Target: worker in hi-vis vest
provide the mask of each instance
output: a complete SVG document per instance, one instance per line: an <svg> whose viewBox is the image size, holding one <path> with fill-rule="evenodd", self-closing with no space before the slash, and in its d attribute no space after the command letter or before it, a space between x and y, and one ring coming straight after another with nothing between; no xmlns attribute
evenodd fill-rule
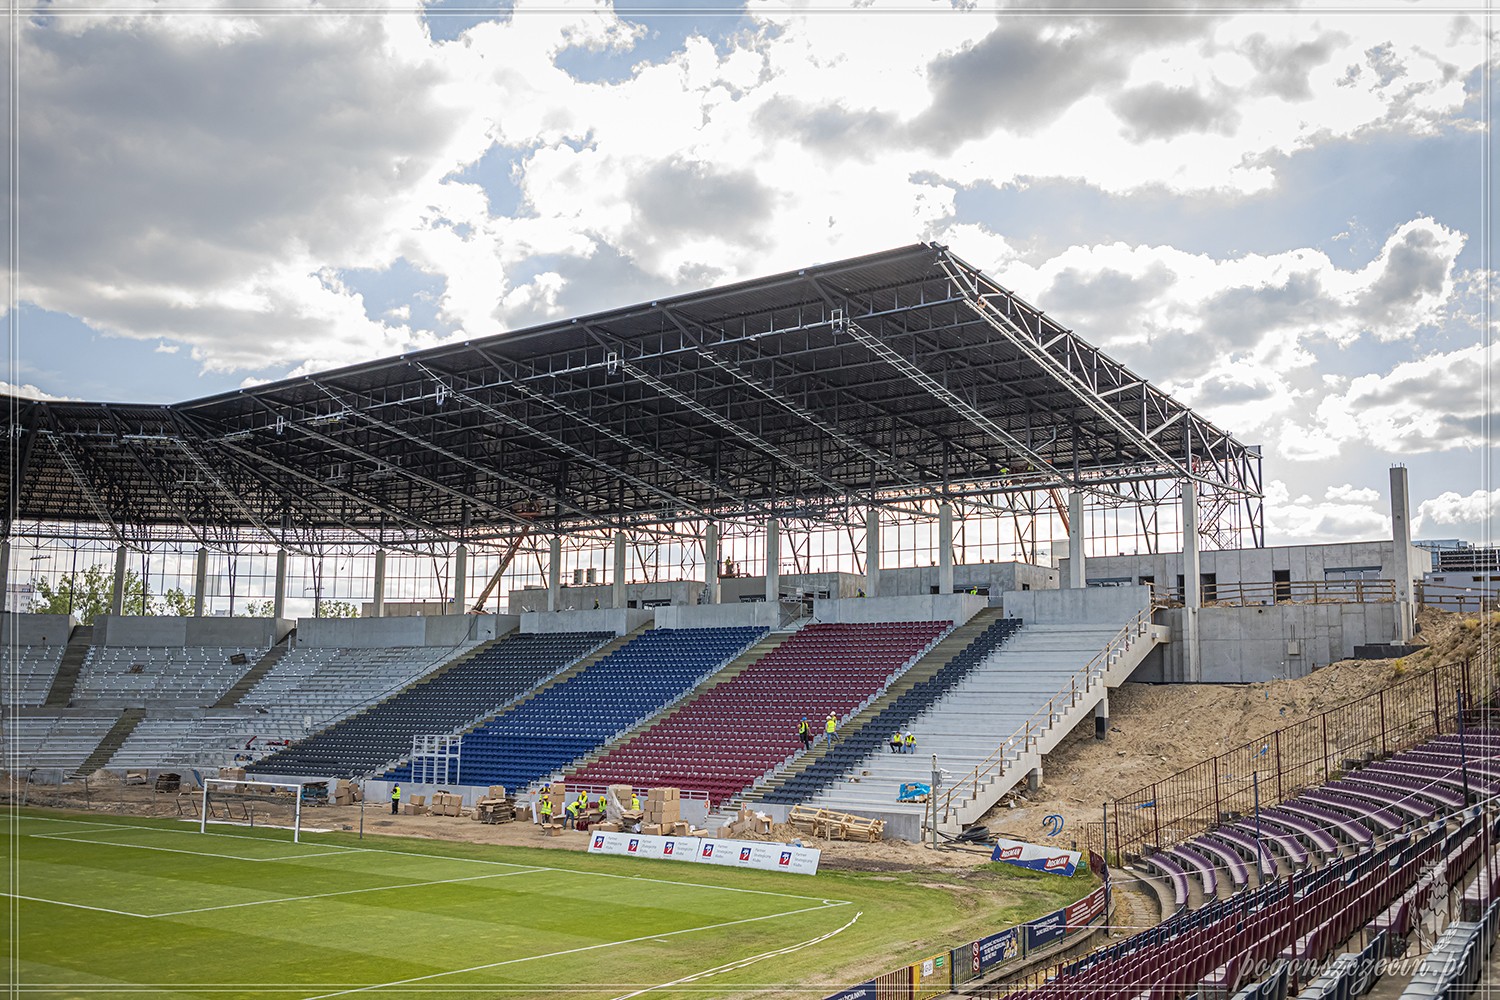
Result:
<svg viewBox="0 0 1500 1000"><path fill-rule="evenodd" d="M553 815L553 808L550 798L545 795L541 797L539 804L539 817L541 825L547 825L552 821Z"/></svg>
<svg viewBox="0 0 1500 1000"><path fill-rule="evenodd" d="M401 790L399 784L395 784L392 788L391 795L391 812L394 816L399 813L401 794Z"/></svg>
<svg viewBox="0 0 1500 1000"><path fill-rule="evenodd" d="M825 724L826 743L830 745L834 742L837 725L837 719L834 712L830 711L827 717Z"/></svg>
<svg viewBox="0 0 1500 1000"><path fill-rule="evenodd" d="M631 809L637 812L640 808L640 802L638 794L632 790L631 803Z"/></svg>

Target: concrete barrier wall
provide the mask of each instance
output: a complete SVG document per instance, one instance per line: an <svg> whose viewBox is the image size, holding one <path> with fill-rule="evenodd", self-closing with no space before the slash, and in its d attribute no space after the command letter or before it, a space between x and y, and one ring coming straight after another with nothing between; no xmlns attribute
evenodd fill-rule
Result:
<svg viewBox="0 0 1500 1000"><path fill-rule="evenodd" d="M1098 587L1052 590L1008 591L1003 595L1002 606L1006 616L1019 618L1028 623L1111 623L1123 625L1149 604L1149 588L1140 586Z"/></svg>
<svg viewBox="0 0 1500 1000"><path fill-rule="evenodd" d="M466 642L493 638L517 627L519 618L509 615L445 615L441 616L414 616L391 618L299 619L296 643L300 647L335 648L450 647Z"/></svg>
<svg viewBox="0 0 1500 1000"><path fill-rule="evenodd" d="M535 634L569 632L609 631L618 636L623 636L645 624L652 622L657 609L600 609L554 612L537 612L520 615L520 631L525 634Z"/></svg>
<svg viewBox="0 0 1500 1000"><path fill-rule="evenodd" d="M0 644L8 645L13 642L19 645L48 646L65 646L76 620L67 615L30 614L24 613L6 613L0 621Z"/></svg>
<svg viewBox="0 0 1500 1000"><path fill-rule="evenodd" d="M987 596L964 594L895 597L857 598L815 601L813 620L826 623L869 623L907 621L951 621L961 625L990 604Z"/></svg>
<svg viewBox="0 0 1500 1000"><path fill-rule="evenodd" d="M666 629L745 627L758 627L774 628L779 625L779 605L757 602L753 603L662 607L655 609L655 628Z"/></svg>
<svg viewBox="0 0 1500 1000"><path fill-rule="evenodd" d="M102 615L95 622L94 644L112 647L141 646L172 647L197 646L255 648L269 648L291 628L291 621L266 618L232 617L126 616Z"/></svg>

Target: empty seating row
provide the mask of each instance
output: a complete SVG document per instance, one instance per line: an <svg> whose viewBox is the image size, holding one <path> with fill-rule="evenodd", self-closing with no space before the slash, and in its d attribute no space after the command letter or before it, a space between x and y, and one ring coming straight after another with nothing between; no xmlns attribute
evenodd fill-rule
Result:
<svg viewBox="0 0 1500 1000"><path fill-rule="evenodd" d="M60 716L17 716L6 721L4 738L7 770L23 773L31 768L43 770L57 769L72 770L85 760L117 721L118 714L83 715L71 714Z"/></svg>
<svg viewBox="0 0 1500 1000"><path fill-rule="evenodd" d="M842 734L839 743L804 770L792 776L762 797L762 801L789 804L800 803L826 788L869 755L886 752L891 733L907 730L910 724L984 661L1022 626L1019 619L1002 619L993 623L931 677L914 685L857 730Z"/></svg>
<svg viewBox="0 0 1500 1000"><path fill-rule="evenodd" d="M683 695L704 677L719 670L767 632L758 626L729 628L649 630L572 677L537 693L466 734L461 749L460 784L522 787L561 768ZM402 780L409 778L410 765L404 765L391 775Z"/></svg>
<svg viewBox="0 0 1500 1000"><path fill-rule="evenodd" d="M310 718L314 725L325 726L395 692L435 670L444 663L470 652L478 643L466 643L457 648L442 647L336 648L300 646L291 650L238 702L241 706L263 709L273 716L302 722Z"/></svg>
<svg viewBox="0 0 1500 1000"><path fill-rule="evenodd" d="M652 727L579 770L570 780L589 785L623 783L646 787L666 785L704 792L714 805L740 791L783 762L800 748L796 734L799 719L807 715L818 727L830 711L840 720L859 708L935 644L952 626L952 622L907 622L901 623L808 625L732 679L704 691Z"/></svg>
<svg viewBox="0 0 1500 1000"><path fill-rule="evenodd" d="M258 714L250 717L225 714L206 714L194 717L158 718L148 714L135 728L111 757L108 766L143 768L159 766L218 766L256 759L291 740L305 735L299 723Z"/></svg>
<svg viewBox="0 0 1500 1000"><path fill-rule="evenodd" d="M21 646L0 648L0 704L20 706L39 706L43 704L55 678L65 651L65 646Z"/></svg>
<svg viewBox="0 0 1500 1000"><path fill-rule="evenodd" d="M108 647L92 646L86 655L74 691L74 702L92 702L103 705L140 706L151 704L209 705L219 698L242 676L265 650L237 647Z"/></svg>
<svg viewBox="0 0 1500 1000"><path fill-rule="evenodd" d="M453 733L502 708L612 638L609 632L512 635L358 713L252 765L257 773L317 776L363 775L383 770L410 755L414 736Z"/></svg>

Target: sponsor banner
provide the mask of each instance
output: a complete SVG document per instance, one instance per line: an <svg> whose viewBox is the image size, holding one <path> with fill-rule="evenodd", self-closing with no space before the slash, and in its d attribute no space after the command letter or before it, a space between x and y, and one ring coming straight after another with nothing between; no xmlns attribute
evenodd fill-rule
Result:
<svg viewBox="0 0 1500 1000"><path fill-rule="evenodd" d="M1079 901L1065 908L1066 920L1066 930L1070 932L1084 928L1098 919L1105 913L1105 888L1101 886Z"/></svg>
<svg viewBox="0 0 1500 1000"><path fill-rule="evenodd" d="M1037 918L1023 926L1025 934L1025 950L1028 955L1037 949L1060 939L1064 936L1066 925L1066 909L1061 909L1043 917Z"/></svg>
<svg viewBox="0 0 1500 1000"><path fill-rule="evenodd" d="M820 855L820 850L794 847L785 844L684 837L666 837L627 833L598 832L590 834L589 853L597 853L714 864L737 867L815 875Z"/></svg>
<svg viewBox="0 0 1500 1000"><path fill-rule="evenodd" d="M1022 953L1022 940L1019 928L1013 927L979 940L975 944L978 953L979 971L984 972L1003 962L1019 958Z"/></svg>
<svg viewBox="0 0 1500 1000"><path fill-rule="evenodd" d="M872 981L853 987L829 996L825 1000L877 1000L877 982Z"/></svg>
<svg viewBox="0 0 1500 1000"><path fill-rule="evenodd" d="M941 995L948 992L952 984L950 957L949 953L945 952L915 963L910 966L912 979L912 997L917 1000Z"/></svg>
<svg viewBox="0 0 1500 1000"><path fill-rule="evenodd" d="M991 859L1025 868L1059 874L1072 877L1081 858L1080 852L1063 850L998 838Z"/></svg>

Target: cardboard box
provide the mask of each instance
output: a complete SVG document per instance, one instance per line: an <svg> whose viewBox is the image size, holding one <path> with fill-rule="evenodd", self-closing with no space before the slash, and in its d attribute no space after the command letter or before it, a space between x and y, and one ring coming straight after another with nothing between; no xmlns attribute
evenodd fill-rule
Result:
<svg viewBox="0 0 1500 1000"><path fill-rule="evenodd" d="M594 825L593 829L602 832L621 832L621 825L617 823L605 821Z"/></svg>
<svg viewBox="0 0 1500 1000"><path fill-rule="evenodd" d="M676 836L686 836L690 835L691 827L690 823L683 821L678 821L672 824L671 831L671 835Z"/></svg>
<svg viewBox="0 0 1500 1000"><path fill-rule="evenodd" d="M219 776L221 779L243 781L246 775L244 768L236 767L220 768Z"/></svg>
<svg viewBox="0 0 1500 1000"><path fill-rule="evenodd" d="M643 823L640 832L644 835L659 836L663 835L663 828L658 824Z"/></svg>
<svg viewBox="0 0 1500 1000"><path fill-rule="evenodd" d="M689 836L703 838L708 836L708 831L705 829L695 829L690 829Z"/></svg>
<svg viewBox="0 0 1500 1000"><path fill-rule="evenodd" d="M507 798L507 794L505 786L501 785L491 785L488 790L488 797L502 799Z"/></svg>
<svg viewBox="0 0 1500 1000"><path fill-rule="evenodd" d="M418 807L426 805L426 795L414 794L410 798L410 804Z"/></svg>

